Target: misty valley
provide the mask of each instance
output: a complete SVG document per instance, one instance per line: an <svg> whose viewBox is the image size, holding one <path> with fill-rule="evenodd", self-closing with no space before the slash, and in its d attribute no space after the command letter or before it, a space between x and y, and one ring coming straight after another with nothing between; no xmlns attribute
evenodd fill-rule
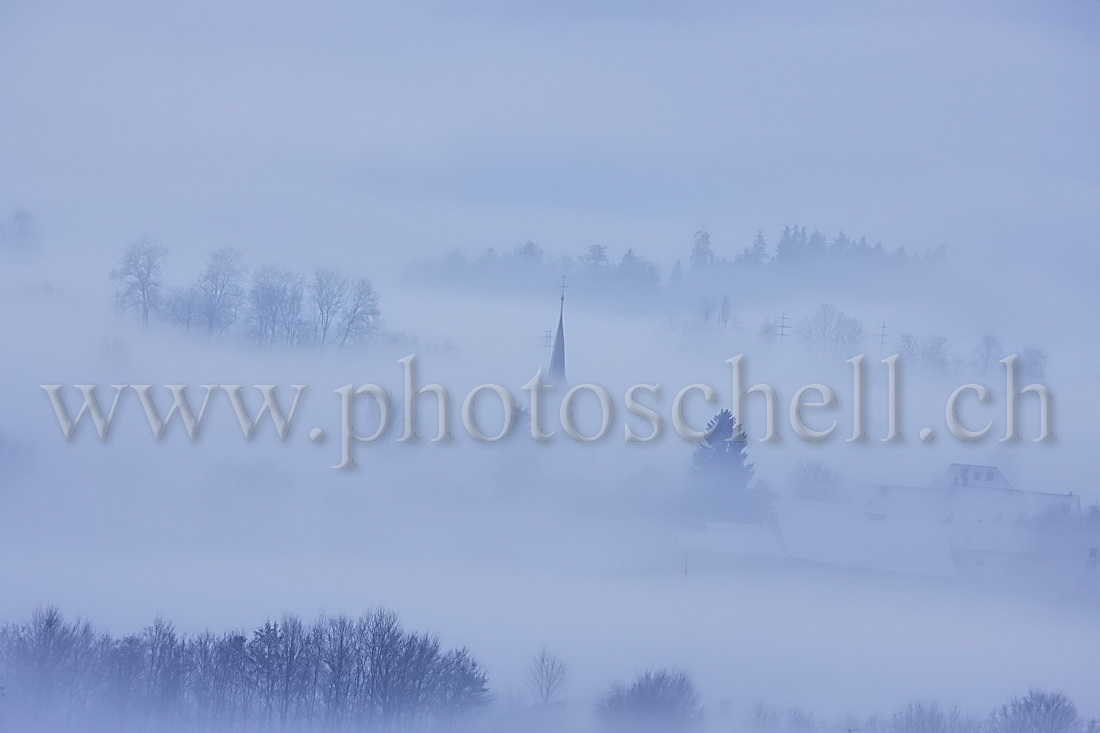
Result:
<svg viewBox="0 0 1100 733"><path fill-rule="evenodd" d="M678 2L190 2L5 0L0 14L0 733L1100 733L1100 355L1097 350L1100 193L1100 3L1076 0Z"/></svg>

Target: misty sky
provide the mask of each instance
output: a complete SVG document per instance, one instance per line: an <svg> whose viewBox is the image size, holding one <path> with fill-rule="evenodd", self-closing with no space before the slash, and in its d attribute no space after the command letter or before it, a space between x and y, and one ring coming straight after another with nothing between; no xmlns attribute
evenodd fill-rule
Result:
<svg viewBox="0 0 1100 733"><path fill-rule="evenodd" d="M0 202L36 212L52 245L67 250L115 244L153 232L180 254L230 242L247 250L285 257L306 245L337 263L368 258L375 268L402 255L511 246L532 237L554 253L596 242L643 251L666 267L685 254L691 232L706 225L719 248L740 249L758 228L770 234L792 222L918 249L946 244L968 266L967 252L994 258L1038 246L1052 268L1073 273L1097 262L1088 243L1097 227L1100 103L1095 87L1100 6L1086 0L891 4L849 1L838 3L789 2L760 4L553 3L270 4L4 3L0 22Z"/></svg>

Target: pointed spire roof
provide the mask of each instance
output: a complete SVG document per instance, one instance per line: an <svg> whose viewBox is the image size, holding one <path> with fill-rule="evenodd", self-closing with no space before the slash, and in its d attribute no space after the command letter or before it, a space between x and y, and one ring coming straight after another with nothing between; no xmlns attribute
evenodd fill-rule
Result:
<svg viewBox="0 0 1100 733"><path fill-rule="evenodd" d="M565 364L565 342L563 317L564 313L564 305L565 277L562 275L561 293L558 324L552 352L549 370L549 379L556 384L562 384L566 383Z"/></svg>

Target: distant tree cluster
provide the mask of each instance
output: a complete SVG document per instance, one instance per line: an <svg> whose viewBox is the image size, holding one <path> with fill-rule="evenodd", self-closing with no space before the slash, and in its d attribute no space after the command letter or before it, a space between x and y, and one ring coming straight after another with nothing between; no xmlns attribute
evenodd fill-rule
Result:
<svg viewBox="0 0 1100 733"><path fill-rule="evenodd" d="M845 268L882 267L908 267L928 262L938 262L946 259L946 249L943 245L922 255L907 252L901 245L890 252L880 243L870 245L864 236L855 241L842 231L831 240L817 230L807 233L806 227L788 226L779 234L772 255L762 231L758 232L752 244L746 247L731 260L721 258L712 250L709 233L699 230L694 236L689 262L689 272L694 272L733 267L760 268L766 266L793 269L811 269L817 271Z"/></svg>
<svg viewBox="0 0 1100 733"><path fill-rule="evenodd" d="M878 344L868 344L868 335L860 319L845 313L827 302L818 306L810 313L793 322L793 335L807 350L811 356L844 359L854 356L869 346L877 346L881 355L898 354L901 362L909 368L935 375L970 375L984 378L1004 374L1001 360L1013 353L1017 354L1016 366L1017 376L1021 384L1039 382L1046 378L1047 356L1039 346L1029 345L1014 352L1003 347L995 335L986 335L968 351L961 354L953 353L948 339L938 333L920 337L909 331L902 331L892 338L871 338ZM766 320L757 331L757 337L762 343L773 344L781 337L779 318ZM700 312L706 314L708 307L705 301ZM710 319L704 315L699 319L705 323Z"/></svg>
<svg viewBox="0 0 1100 733"><path fill-rule="evenodd" d="M251 633L201 634L190 636L178 633L170 622L158 619L139 634L118 638L96 630L86 622L66 620L55 607L36 611L28 622L0 628L0 673L6 686L7 719L14 729L39 732L84 731L376 731L453 730L484 708L490 701L486 674L466 649L443 650L435 636L405 631L394 613L379 609L355 619L343 616L327 617L308 625L294 615L263 623Z"/></svg>
<svg viewBox="0 0 1100 733"><path fill-rule="evenodd" d="M271 266L263 266L249 274L238 251L227 248L212 253L193 284L168 290L164 284L163 263L169 250L147 237L130 244L111 276L117 287L116 300L119 309L136 311L145 325L154 315L184 331L200 333L212 339L232 331L262 346L302 346L343 348L362 343L381 332L381 314L378 295L366 278L350 278L335 270L317 270L308 276Z"/></svg>
<svg viewBox="0 0 1100 733"><path fill-rule="evenodd" d="M678 259L666 279L657 265L629 248L616 258L603 243L590 245L584 252L550 258L537 243L529 241L506 253L490 248L473 257L455 249L437 261L422 263L409 274L439 285L490 291L526 291L532 282L550 282L563 274L588 296L635 307L661 297L674 302L695 301L699 293L720 293L748 288L758 290L768 283L788 282L792 275L810 274L831 280L847 279L850 274L914 273L924 267L933 267L946 259L946 250L942 246L921 256L899 247L889 252L880 244L870 245L864 237L855 241L842 232L830 240L816 230L810 233L803 227L786 227L771 249L761 231L751 244L732 257L723 257L713 249L709 233L700 230L694 235L687 257L687 267ZM720 297L707 297L712 315L725 325L730 321L729 307L719 310Z"/></svg>
<svg viewBox="0 0 1100 733"><path fill-rule="evenodd" d="M898 354L902 363L932 374L966 374L982 377L998 376L1004 373L1005 366L1001 364L1001 360L1013 353L1017 354L1016 367L1017 378L1023 385L1041 381L1046 378L1047 356L1042 349L1034 345L1029 345L1016 351L1011 351L1001 346L1001 342L996 336L986 335L966 354L953 354L947 338L935 334L920 338L910 332L900 332L893 345L894 353Z"/></svg>

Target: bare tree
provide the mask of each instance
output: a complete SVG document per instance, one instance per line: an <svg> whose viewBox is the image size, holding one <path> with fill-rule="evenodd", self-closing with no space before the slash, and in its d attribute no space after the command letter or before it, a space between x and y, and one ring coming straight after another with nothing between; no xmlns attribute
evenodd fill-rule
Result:
<svg viewBox="0 0 1100 733"><path fill-rule="evenodd" d="M144 714L146 727L150 726L154 716L163 717L172 715L183 691L184 660L183 655L183 646L172 624L161 618L156 618L151 626L145 628L142 633L142 640L145 651L144 678Z"/></svg>
<svg viewBox="0 0 1100 733"><path fill-rule="evenodd" d="M864 329L859 319L847 315L831 304L821 304L810 315L803 318L797 326L796 333L800 339L810 344L812 348L820 354L834 353L839 354L855 349L864 338Z"/></svg>
<svg viewBox="0 0 1100 733"><path fill-rule="evenodd" d="M140 312L143 325L148 323L150 313L157 304L162 286L162 272L161 261L169 251L146 236L129 245L118 266L111 273L111 277L118 285L116 299L120 309L136 308Z"/></svg>
<svg viewBox="0 0 1100 733"><path fill-rule="evenodd" d="M339 328L339 343L342 348L375 335L380 330L380 319L379 296L367 280L360 278L351 288L347 302L340 315Z"/></svg>
<svg viewBox="0 0 1100 733"><path fill-rule="evenodd" d="M995 335L985 335L974 350L971 361L973 367L980 376L988 376L993 370L999 359L1003 356L1001 344Z"/></svg>
<svg viewBox="0 0 1100 733"><path fill-rule="evenodd" d="M718 317L718 323L720 328L724 329L728 327L732 320L732 309L731 302L728 295L724 295L719 306Z"/></svg>
<svg viewBox="0 0 1100 733"><path fill-rule="evenodd" d="M281 342L289 346L297 341L302 331L302 309L304 294L304 281L299 275L274 267L266 266L261 268L254 274L249 294L249 304L254 336L259 344L269 346Z"/></svg>
<svg viewBox="0 0 1100 733"><path fill-rule="evenodd" d="M895 349L901 360L905 363L909 365L915 366L919 364L921 355L921 348L920 343L916 336L909 332L903 332L898 335L895 345Z"/></svg>
<svg viewBox="0 0 1100 733"><path fill-rule="evenodd" d="M702 710L691 678L684 672L661 670L640 674L630 686L616 685L597 703L597 714L603 731L610 733L679 733L698 729L702 720Z"/></svg>
<svg viewBox="0 0 1100 733"><path fill-rule="evenodd" d="M325 711L325 728L341 728L349 711L353 690L353 678L352 671L357 653L353 623L348 617L342 615L322 620L320 627L322 631L320 653L323 674L321 688L322 705Z"/></svg>
<svg viewBox="0 0 1100 733"><path fill-rule="evenodd" d="M837 498L842 481L842 477L823 463L816 461L804 461L796 464L790 475L790 483L793 497L804 500L831 500Z"/></svg>
<svg viewBox="0 0 1100 733"><path fill-rule="evenodd" d="M717 308L713 299L708 297L709 298L703 298L700 304L700 320L703 327L709 326Z"/></svg>
<svg viewBox="0 0 1100 733"><path fill-rule="evenodd" d="M487 676L466 648L449 651L439 660L440 671L437 686L437 715L447 730L463 719L484 708L490 701Z"/></svg>
<svg viewBox="0 0 1100 733"><path fill-rule="evenodd" d="M893 733L951 733L948 716L939 704L933 701L926 702L922 701L908 704L905 708L893 715L891 729Z"/></svg>
<svg viewBox="0 0 1100 733"><path fill-rule="evenodd" d="M844 356L852 356L864 338L864 327L858 318L841 314L837 324L837 330L834 342L837 352Z"/></svg>
<svg viewBox="0 0 1100 733"><path fill-rule="evenodd" d="M172 289L167 301L167 317L184 331L189 331L199 317L201 295L196 285Z"/></svg>
<svg viewBox="0 0 1100 733"><path fill-rule="evenodd" d="M922 342L920 359L922 367L929 371L940 373L944 372L948 369L949 361L949 352L946 338L939 335L933 335L928 337Z"/></svg>
<svg viewBox="0 0 1100 733"><path fill-rule="evenodd" d="M1047 357L1043 350L1035 346L1029 346L1024 349L1019 358L1018 365L1020 381L1025 384L1043 381L1046 375Z"/></svg>
<svg viewBox="0 0 1100 733"><path fill-rule="evenodd" d="M559 696L568 678L568 669L562 660L544 647L533 657L526 678L526 684L531 695L539 704L548 704Z"/></svg>
<svg viewBox="0 0 1100 733"><path fill-rule="evenodd" d="M758 701L750 710L748 715L749 725L750 729L758 733L774 733L780 730L782 725L782 721L779 710L766 704L762 701Z"/></svg>
<svg viewBox="0 0 1100 733"><path fill-rule="evenodd" d="M1024 696L1017 696L993 713L988 724L989 733L1078 733L1083 726L1076 705L1064 695L1059 693L1049 693L1038 690L1031 690Z"/></svg>
<svg viewBox="0 0 1100 733"><path fill-rule="evenodd" d="M244 270L239 252L230 248L223 248L213 253L207 262L195 286L197 292L199 316L205 323L208 337L222 333L236 321L244 295Z"/></svg>
<svg viewBox="0 0 1100 733"><path fill-rule="evenodd" d="M822 728L823 724L812 712L804 708L796 706L788 707L785 715L786 721L786 727L789 733L811 733Z"/></svg>
<svg viewBox="0 0 1100 733"><path fill-rule="evenodd" d="M348 279L335 270L316 270L309 285L309 294L314 313L316 336L319 346L323 349L328 342L329 334L339 314L345 307L351 294Z"/></svg>
<svg viewBox="0 0 1100 733"><path fill-rule="evenodd" d="M810 315L803 318L795 329L799 338L812 344L820 344L829 342L835 332L839 312L837 308L830 304L821 304Z"/></svg>

